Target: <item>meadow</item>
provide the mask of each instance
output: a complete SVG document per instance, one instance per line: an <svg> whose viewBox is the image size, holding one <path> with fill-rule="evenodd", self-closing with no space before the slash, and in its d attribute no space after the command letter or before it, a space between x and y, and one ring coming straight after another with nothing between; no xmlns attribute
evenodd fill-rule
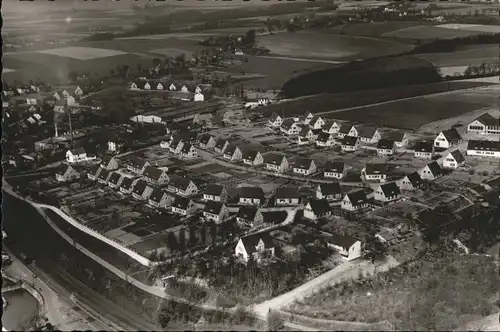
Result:
<svg viewBox="0 0 500 332"><path fill-rule="evenodd" d="M498 46L490 45L475 45L475 47L461 47L453 52L420 54L414 55L417 57L429 61L435 65L440 67L445 66L449 67L452 66L460 66L475 65L483 63L489 63L498 61L498 55L499 53Z"/></svg>
<svg viewBox="0 0 500 332"><path fill-rule="evenodd" d="M490 32L480 32L471 30L459 29L453 29L435 26L418 25L420 26L414 26L397 30L390 31L382 34L383 37L386 37L402 39L424 40L443 39L450 39L458 37L465 37L477 35L481 34L492 33Z"/></svg>

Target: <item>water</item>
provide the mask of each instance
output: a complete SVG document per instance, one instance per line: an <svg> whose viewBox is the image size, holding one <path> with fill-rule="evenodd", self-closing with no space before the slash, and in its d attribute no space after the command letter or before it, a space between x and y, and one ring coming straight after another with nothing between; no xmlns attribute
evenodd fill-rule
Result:
<svg viewBox="0 0 500 332"><path fill-rule="evenodd" d="M23 289L13 291L2 294L8 305L4 309L2 317L2 324L8 331L17 330L22 330L24 329L23 325L32 318L36 316L39 305L35 298L30 293Z"/></svg>

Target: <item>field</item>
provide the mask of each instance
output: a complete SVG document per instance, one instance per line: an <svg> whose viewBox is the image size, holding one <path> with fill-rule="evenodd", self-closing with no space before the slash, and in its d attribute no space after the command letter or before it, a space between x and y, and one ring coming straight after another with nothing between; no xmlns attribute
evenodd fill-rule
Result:
<svg viewBox="0 0 500 332"><path fill-rule="evenodd" d="M440 53L418 54L414 56L431 62L435 65L441 67L445 66L446 67L460 66L475 65L483 63L490 63L498 61L498 46L490 45L478 45L481 47L465 48L460 48L453 52Z"/></svg>
<svg viewBox="0 0 500 332"><path fill-rule="evenodd" d="M188 58L191 56L191 52L185 50L173 48L165 48L163 49L159 49L149 50L150 53L158 54L160 55L172 57L176 57L182 54L186 54L186 58Z"/></svg>
<svg viewBox="0 0 500 332"><path fill-rule="evenodd" d="M498 307L493 304L500 281L495 265L491 258L482 256L461 256L450 254L445 258L425 257L417 262L401 266L372 278L339 284L312 297L292 306L290 311L307 315L314 313L316 318L352 321L373 322L387 320L393 324L397 330L448 330L456 328L469 321L474 320L498 311Z"/></svg>
<svg viewBox="0 0 500 332"><path fill-rule="evenodd" d="M411 50L411 46L398 43L392 41L354 36L339 35L328 33L307 32L282 33L257 37L257 44L267 48L274 54L299 58L340 60L347 59L364 59L369 57L395 54Z"/></svg>
<svg viewBox="0 0 500 332"><path fill-rule="evenodd" d="M82 60L88 60L114 56L127 54L120 51L106 49L102 49L83 47L65 47L63 48L59 48L47 50L39 51L37 52L44 54L55 55L61 57L68 57L73 59Z"/></svg>
<svg viewBox="0 0 500 332"><path fill-rule="evenodd" d="M428 40L437 39L449 39L459 37L464 37L482 34L487 32L481 32L469 30L456 29L452 29L433 26L415 26L392 31L382 34L383 37L388 37L402 39Z"/></svg>
<svg viewBox="0 0 500 332"><path fill-rule="evenodd" d="M442 24L444 25L439 25L436 27L441 28L442 28L458 30L472 31L482 33L500 33L500 26L493 25L469 24Z"/></svg>
<svg viewBox="0 0 500 332"><path fill-rule="evenodd" d="M391 22L383 22L361 23L348 24L335 27L328 30L332 33L347 35L359 36L372 37L381 37L385 33L401 29L408 28L416 26L425 25L425 22L409 21L395 21Z"/></svg>

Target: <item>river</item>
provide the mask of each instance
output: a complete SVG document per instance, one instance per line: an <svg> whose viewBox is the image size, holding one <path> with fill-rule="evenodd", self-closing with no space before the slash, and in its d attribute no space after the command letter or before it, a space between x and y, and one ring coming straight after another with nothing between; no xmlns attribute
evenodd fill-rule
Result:
<svg viewBox="0 0 500 332"><path fill-rule="evenodd" d="M17 330L25 330L25 324L32 318L36 316L39 305L37 301L30 293L23 289L19 289L1 294L7 302L8 306L4 308L2 318L2 324L8 331Z"/></svg>

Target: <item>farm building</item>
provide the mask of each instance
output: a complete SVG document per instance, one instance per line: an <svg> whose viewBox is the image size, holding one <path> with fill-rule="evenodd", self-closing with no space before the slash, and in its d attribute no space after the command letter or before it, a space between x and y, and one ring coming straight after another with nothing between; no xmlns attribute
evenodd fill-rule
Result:
<svg viewBox="0 0 500 332"><path fill-rule="evenodd" d="M455 150L451 152L443 159L443 167L446 168L451 169L455 169L461 166L465 163L465 159L462 153L458 150Z"/></svg>
<svg viewBox="0 0 500 332"><path fill-rule="evenodd" d="M468 140L467 153L468 156L485 157L496 158L500 158L500 142L494 141Z"/></svg>

